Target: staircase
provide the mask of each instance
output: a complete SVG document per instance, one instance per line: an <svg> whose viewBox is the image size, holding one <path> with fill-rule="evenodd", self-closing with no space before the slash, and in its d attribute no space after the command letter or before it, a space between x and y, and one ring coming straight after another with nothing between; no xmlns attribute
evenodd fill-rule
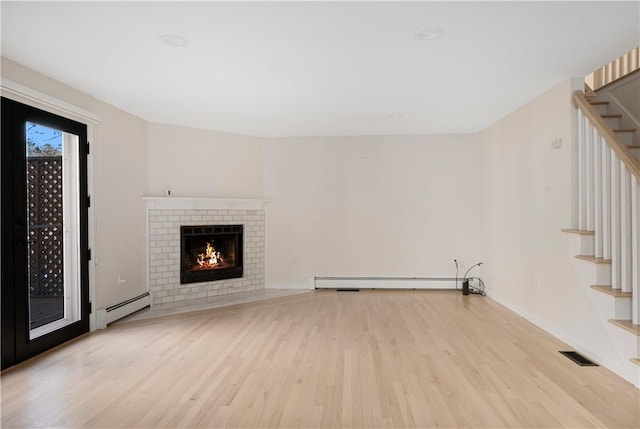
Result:
<svg viewBox="0 0 640 429"><path fill-rule="evenodd" d="M578 193L577 197L578 209L577 228L562 230L570 236L572 257L577 271L585 287L589 287L591 302L603 321L611 343L603 346L611 348L604 354L611 357L613 370L640 387L640 132L635 127L621 126L630 120L608 101L587 88L586 92L576 91L572 100L578 111Z"/></svg>
<svg viewBox="0 0 640 429"><path fill-rule="evenodd" d="M636 159L640 160L640 132L636 126L637 120L628 116L624 110L624 108L606 99L602 99L592 90L587 86L585 86L585 99L595 108L599 115L624 145L628 147ZM632 78L640 79L640 70L635 72Z"/></svg>

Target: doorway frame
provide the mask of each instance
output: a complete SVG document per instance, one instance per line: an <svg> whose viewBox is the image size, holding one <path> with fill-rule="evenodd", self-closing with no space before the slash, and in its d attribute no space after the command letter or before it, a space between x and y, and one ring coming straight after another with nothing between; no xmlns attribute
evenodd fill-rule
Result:
<svg viewBox="0 0 640 429"><path fill-rule="evenodd" d="M103 121L100 115L26 86L8 79L3 78L0 84L0 96L52 114L84 124L86 128L86 136L92 150L86 158L86 191L89 196L94 195L95 185L95 175L94 158L96 146L93 139L96 129ZM92 258L87 265L89 300L90 306L88 316L89 332L98 328L97 322L95 279L96 254L95 249L96 225L95 202L93 200L87 209L86 241L88 248L93 249ZM5 251L4 243L0 250L0 254ZM2 269L2 262L0 257L0 269ZM3 319L8 315L2 315ZM13 317L13 313L8 316Z"/></svg>

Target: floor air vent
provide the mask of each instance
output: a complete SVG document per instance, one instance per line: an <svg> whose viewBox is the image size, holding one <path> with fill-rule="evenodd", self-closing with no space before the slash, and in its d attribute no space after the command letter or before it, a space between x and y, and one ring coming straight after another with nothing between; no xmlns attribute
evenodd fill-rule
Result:
<svg viewBox="0 0 640 429"><path fill-rule="evenodd" d="M360 290L361 289L351 288L339 288L335 290L338 292L359 292Z"/></svg>
<svg viewBox="0 0 640 429"><path fill-rule="evenodd" d="M564 355L573 361L577 364L581 366L599 366L598 364L592 361L581 354L577 352L573 351L560 351L560 353Z"/></svg>

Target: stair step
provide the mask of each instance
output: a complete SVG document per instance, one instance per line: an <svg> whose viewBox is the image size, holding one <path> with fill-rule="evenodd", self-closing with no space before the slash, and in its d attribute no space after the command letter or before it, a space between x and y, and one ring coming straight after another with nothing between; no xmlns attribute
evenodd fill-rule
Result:
<svg viewBox="0 0 640 429"><path fill-rule="evenodd" d="M611 264L611 259L605 259L600 257L596 257L593 255L577 255L576 258L578 259L597 264Z"/></svg>
<svg viewBox="0 0 640 429"><path fill-rule="evenodd" d="M637 365L639 365L640 367L640 359L636 358L632 358L631 361Z"/></svg>
<svg viewBox="0 0 640 429"><path fill-rule="evenodd" d="M637 325L633 324L631 320L625 320L609 319L609 322L629 332L638 336L640 336L640 325Z"/></svg>
<svg viewBox="0 0 640 429"><path fill-rule="evenodd" d="M567 233L575 234L580 235L595 235L595 233L596 232L587 230L571 229L563 229L560 231Z"/></svg>
<svg viewBox="0 0 640 429"><path fill-rule="evenodd" d="M609 105L609 101L605 101L593 100L588 102L595 108L599 115L602 115L607 113Z"/></svg>
<svg viewBox="0 0 640 429"><path fill-rule="evenodd" d="M624 292L618 289L614 289L609 285L592 285L591 288L598 291L609 295L618 298L632 298L632 292Z"/></svg>
<svg viewBox="0 0 640 429"><path fill-rule="evenodd" d="M633 135L637 129L633 128L628 128L630 129L614 129L614 131L618 137L624 145L629 146L633 144Z"/></svg>
<svg viewBox="0 0 640 429"><path fill-rule="evenodd" d="M600 116L604 119L617 118L619 119L622 118L622 114L604 114Z"/></svg>
<svg viewBox="0 0 640 429"><path fill-rule="evenodd" d="M601 115L602 118L607 125L613 129L616 129L620 127L620 122L621 118L616 115Z"/></svg>

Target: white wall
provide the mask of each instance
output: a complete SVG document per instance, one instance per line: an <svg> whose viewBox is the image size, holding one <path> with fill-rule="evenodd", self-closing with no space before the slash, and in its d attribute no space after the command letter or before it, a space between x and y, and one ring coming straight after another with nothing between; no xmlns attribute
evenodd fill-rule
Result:
<svg viewBox="0 0 640 429"><path fill-rule="evenodd" d="M90 180L93 184L92 195L92 211L95 222L90 232L93 244L95 283L95 297L94 308L101 308L130 298L146 291L145 210L140 197L146 192L147 168L147 123L143 120L2 57L2 77L13 81L45 94L93 112L102 118L102 123L91 126ZM122 284L117 283L119 273L128 281Z"/></svg>
<svg viewBox="0 0 640 429"><path fill-rule="evenodd" d="M477 218L478 190L477 141L471 136L388 137L265 139L162 124L150 123L149 128L148 165L149 194L162 195L170 188L173 196L197 196L272 199L267 208L267 287L310 288L312 276L454 276L453 258L468 266L478 260L478 225Z"/></svg>
<svg viewBox="0 0 640 429"><path fill-rule="evenodd" d="M312 276L453 276L453 258L460 260L463 270L481 259L485 262L481 274L491 296L580 350L606 354L596 358L610 360L606 353L610 340L568 253L568 238L559 230L573 225L574 143L570 94L583 85L580 80L567 80L476 135L263 139L147 122L3 58L1 76L98 114L104 122L92 126L92 191L95 309L119 302L146 291L146 247L144 194L161 195L170 187L174 195L242 198L263 197L273 200L267 210L267 287L312 288ZM561 137L563 148L554 151L549 143ZM128 281L118 285L118 274Z"/></svg>
<svg viewBox="0 0 640 429"><path fill-rule="evenodd" d="M171 189L171 195L177 196L244 198L259 198L262 194L262 148L260 139L254 137L155 123L149 123L148 163L148 188L151 196L164 196L167 189Z"/></svg>
<svg viewBox="0 0 640 429"><path fill-rule="evenodd" d="M574 227L571 203L573 199L573 162L575 147L571 128L573 111L570 102L572 91L581 87L582 81L574 79L565 81L543 95L517 110L480 133L481 155L482 208L481 223L481 252L486 263L482 274L490 296L514 310L579 350L602 362L614 359L606 329L607 321L598 315L590 298L590 286L581 284L568 248L568 237L560 229ZM563 147L557 150L551 149L551 140L562 137Z"/></svg>
<svg viewBox="0 0 640 429"><path fill-rule="evenodd" d="M478 163L479 147L476 137L467 135L445 136L298 138L268 139L264 141L264 197L272 200L267 209L267 287L284 288L312 287L313 276L451 276L455 275L454 258L468 266L478 261L479 221L478 205L479 173Z"/></svg>

